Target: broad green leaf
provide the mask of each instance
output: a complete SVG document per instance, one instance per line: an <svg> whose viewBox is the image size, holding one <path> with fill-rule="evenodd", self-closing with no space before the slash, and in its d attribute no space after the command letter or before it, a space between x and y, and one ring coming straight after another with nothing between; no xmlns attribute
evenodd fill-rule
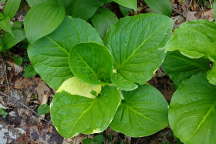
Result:
<svg viewBox="0 0 216 144"><path fill-rule="evenodd" d="M182 81L191 77L191 76L200 72L208 71L210 62L206 59L203 58L199 59L191 59L182 55L178 52L169 52L167 55L165 60L162 66L163 70L167 73L174 82L177 87Z"/></svg>
<svg viewBox="0 0 216 144"><path fill-rule="evenodd" d="M28 53L30 59L36 71L42 78L45 81L54 89L58 89L61 84L67 79L72 77L72 73L70 69L69 70L68 60L69 52L76 44L88 42L95 42L103 44L102 43L102 39L101 41L99 34L97 32L91 25L84 21L80 19L68 17L66 17L62 24L50 35L41 39L33 44L29 46Z"/></svg>
<svg viewBox="0 0 216 144"><path fill-rule="evenodd" d="M104 3L102 1L98 0L73 0L73 3L71 3L70 8L69 6L67 10L70 15L74 17L77 17L87 20L93 16L99 7L101 7Z"/></svg>
<svg viewBox="0 0 216 144"><path fill-rule="evenodd" d="M76 95L83 96L90 98L95 98L101 91L101 87L103 86L99 85L96 85L87 83L83 81L76 77L71 77L73 78L70 78L63 82L63 83L59 88L57 91L57 92L61 92L64 91L72 95ZM96 95L93 95L92 93L93 91L96 92Z"/></svg>
<svg viewBox="0 0 216 144"><path fill-rule="evenodd" d="M27 0L27 4L28 2L29 6L31 6L31 7L39 4L45 2L49 0Z"/></svg>
<svg viewBox="0 0 216 144"><path fill-rule="evenodd" d="M210 85L206 79L206 74L198 74L181 83L177 90L174 94L172 99L169 111L169 122L172 129L174 133L180 140L186 144L215 144L216 131L216 127L215 123L216 119L216 96L215 92L216 90L216 86Z"/></svg>
<svg viewBox="0 0 216 144"><path fill-rule="evenodd" d="M100 34L102 38L103 38L107 31L113 24L117 23L118 19L116 15L111 11L107 9L103 8L102 8L98 10L96 14L95 14L91 20L92 23L97 30Z"/></svg>
<svg viewBox="0 0 216 144"><path fill-rule="evenodd" d="M97 97L95 99L91 99L76 95L72 95L68 93L64 92L57 93L54 97L54 98L51 104L51 118L54 125L59 133L63 136L67 138L75 136L80 133L90 134L94 133L98 133L103 131L108 127L112 120L117 110L121 100L120 92L115 88L106 86L102 90L101 94Z"/></svg>
<svg viewBox="0 0 216 144"><path fill-rule="evenodd" d="M13 36L9 33L5 33L2 37L3 46L2 49L0 47L0 51L2 51L7 50L11 48L17 44L25 39L25 34L23 30L21 29L14 29L12 30Z"/></svg>
<svg viewBox="0 0 216 144"><path fill-rule="evenodd" d="M61 24L64 19L65 15L65 11L64 7L59 5L54 2L45 2L35 6L30 9L25 17L24 23L25 33L26 31L26 36L29 42L32 43L41 38L51 33Z"/></svg>
<svg viewBox="0 0 216 144"><path fill-rule="evenodd" d="M10 19L10 17L8 16L6 16L1 13L0 14L0 29L4 30L6 32L11 33L9 34L13 35L12 30L12 25Z"/></svg>
<svg viewBox="0 0 216 144"><path fill-rule="evenodd" d="M114 67L116 72L121 75L121 77L133 83L143 84L149 80L150 80L154 73L159 67L163 61L165 57L165 52L162 48L166 43L168 39L171 32L172 26L172 20L166 16L155 14L141 14L141 15L126 17L122 19L114 26L110 30L107 34L105 39L106 43L111 52L114 59Z"/></svg>
<svg viewBox="0 0 216 144"><path fill-rule="evenodd" d="M112 58L107 48L103 46L96 43L84 43L76 45L72 48L70 52L69 63L70 68L73 74L77 77L89 83L97 84L108 83L111 81L112 69Z"/></svg>
<svg viewBox="0 0 216 144"><path fill-rule="evenodd" d="M198 21L194 21L188 22L182 25L177 29L175 31L172 37L166 46L167 51L173 51L177 50L187 57L195 59L203 57L207 58L214 63L216 63L216 35L215 37L216 29L216 24L212 22L209 22L205 20L196 20ZM211 83L216 85L216 83L213 79L212 78L216 77L216 75L213 77L211 72L211 76L207 77L213 80L209 80Z"/></svg>
<svg viewBox="0 0 216 144"><path fill-rule="evenodd" d="M138 137L147 136L151 135L159 131L168 126L168 120L167 116L168 110L168 105L162 94L156 89L153 87L149 85L144 85L133 91L123 93L124 99L117 112L110 126L114 130L125 134L126 135L134 137Z"/></svg>
<svg viewBox="0 0 216 144"><path fill-rule="evenodd" d="M170 0L144 0L151 9L156 12L159 13L170 16L172 11L172 4Z"/></svg>
<svg viewBox="0 0 216 144"><path fill-rule="evenodd" d="M112 84L118 87L119 88L121 89L119 90L127 91L131 91L139 87L138 86L138 85L132 82L127 80L124 78L118 73L113 73L112 78Z"/></svg>
<svg viewBox="0 0 216 144"><path fill-rule="evenodd" d="M7 0L6 4L4 8L4 11L3 11L5 15L10 16L8 17L13 18L16 14L16 13L18 10L20 6L21 0Z"/></svg>
<svg viewBox="0 0 216 144"><path fill-rule="evenodd" d="M112 0L115 2L125 7L130 8L136 10L137 8L137 0Z"/></svg>

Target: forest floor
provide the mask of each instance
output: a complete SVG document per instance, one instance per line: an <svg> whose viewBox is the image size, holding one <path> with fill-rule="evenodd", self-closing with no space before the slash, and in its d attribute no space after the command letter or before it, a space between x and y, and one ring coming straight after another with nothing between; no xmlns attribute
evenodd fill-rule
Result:
<svg viewBox="0 0 216 144"><path fill-rule="evenodd" d="M11 51L0 54L0 144L71 144L98 144L102 143L109 144L181 144L173 135L169 128L168 128L148 137L136 138L131 138L115 132L109 129L100 134L94 135L80 135L72 139L65 139L58 135L51 123L49 113L44 115L39 115L37 111L38 107L42 104L49 104L52 98L53 92L40 78L38 75L35 75L34 71L29 70L28 72L23 72L29 64L26 52L26 42L19 44L13 49ZM184 22L199 19L207 19L211 22L213 19L210 1L192 0L173 0L173 12L172 17L175 22L175 27ZM175 89L169 78L164 74L162 70L159 70L154 77L154 78L148 82L158 88L164 95L169 102ZM136 12L131 12L131 14L148 12L149 10L147 6L141 1L139 3L139 10ZM17 17L18 20L23 17L23 11Z"/></svg>

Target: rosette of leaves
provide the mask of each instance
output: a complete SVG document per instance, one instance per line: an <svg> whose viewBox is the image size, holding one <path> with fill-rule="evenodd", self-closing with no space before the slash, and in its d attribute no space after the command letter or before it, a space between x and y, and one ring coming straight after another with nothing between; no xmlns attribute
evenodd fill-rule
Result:
<svg viewBox="0 0 216 144"><path fill-rule="evenodd" d="M85 21L78 18L65 17L62 23L51 33L30 44L28 50L29 57L36 71L48 85L57 91L50 106L51 119L58 132L65 137L72 137L78 134L89 134L101 132L110 126L112 129L130 136L137 137L150 135L159 131L168 125L167 115L168 111L168 105L162 94L155 88L146 83L150 80L165 58L165 52L163 48L169 38L172 28L172 20L166 16L155 14L144 14L140 15L122 18L106 32L104 42L100 37L95 28Z"/></svg>
<svg viewBox="0 0 216 144"><path fill-rule="evenodd" d="M175 51L169 53L163 65L165 72L167 72L174 81L177 86L177 89L172 98L169 111L169 121L171 128L179 139L186 144L215 144L216 130L215 124L216 116L216 105L215 101L216 97L215 93L216 87L216 44L216 24L213 22L209 22L205 20L198 20L196 21L186 22L176 29L173 35L166 45L167 51Z"/></svg>

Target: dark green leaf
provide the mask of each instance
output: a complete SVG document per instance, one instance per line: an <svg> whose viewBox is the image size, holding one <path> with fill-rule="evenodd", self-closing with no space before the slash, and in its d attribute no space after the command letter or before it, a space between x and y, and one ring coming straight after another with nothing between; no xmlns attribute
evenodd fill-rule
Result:
<svg viewBox="0 0 216 144"><path fill-rule="evenodd" d="M215 92L216 90L216 86L210 85L206 79L206 74L198 74L193 76L189 79L182 82L174 94L172 98L170 107L169 112L169 122L171 127L175 134L180 140L186 144L214 144L216 135L216 127L215 123L216 119L216 96Z"/></svg>
<svg viewBox="0 0 216 144"><path fill-rule="evenodd" d="M87 20L92 17L99 7L103 5L104 3L102 1L96 0L73 0L73 3L71 3L70 8L69 6L67 11L70 12L68 13L74 17L77 17Z"/></svg>
<svg viewBox="0 0 216 144"><path fill-rule="evenodd" d="M13 36L9 33L5 33L2 37L3 46L2 49L0 47L0 51L2 51L7 50L13 47L17 44L25 39L25 34L23 30L21 29L14 29L12 30Z"/></svg>
<svg viewBox="0 0 216 144"><path fill-rule="evenodd" d="M130 82L135 83L143 84L150 80L154 73L159 67L163 61L165 57L165 52L162 48L166 43L170 35L172 27L172 20L166 16L155 14L142 14L136 16L126 17L122 19L114 26L111 29L106 36L106 44L109 48L111 52L114 59L114 67L116 72L121 75L121 78L123 78Z"/></svg>
<svg viewBox="0 0 216 144"><path fill-rule="evenodd" d="M92 23L96 29L100 34L102 38L103 38L108 29L114 24L117 23L118 19L116 15L111 11L107 9L103 8L101 8L101 10L100 8L91 20Z"/></svg>
<svg viewBox="0 0 216 144"><path fill-rule="evenodd" d="M101 41L99 34L97 32L91 25L84 21L80 19L68 17L66 17L64 21L58 28L57 30L50 35L42 39L31 45L30 46L28 50L28 54L31 61L37 73L39 73L43 80L44 80L53 88L57 90L62 83L62 82L71 77L72 77L72 73L70 69L69 70L68 60L69 52L76 44L88 42L95 42L103 44L102 43L102 39Z"/></svg>
<svg viewBox="0 0 216 144"><path fill-rule="evenodd" d="M167 116L168 110L168 105L162 94L156 89L153 87L149 85L144 85L133 91L123 93L124 99L117 112L114 119L111 124L111 128L126 135L134 137L148 136L153 134L168 126L168 120Z"/></svg>
<svg viewBox="0 0 216 144"><path fill-rule="evenodd" d="M112 58L107 48L103 46L96 43L84 43L74 46L70 52L69 63L70 68L73 74L84 81L95 84L105 83L109 83L111 81L112 67Z"/></svg>
<svg viewBox="0 0 216 144"><path fill-rule="evenodd" d="M216 25L214 22L210 22L206 20L197 20L195 21L187 22L183 24L177 29L175 31L172 37L166 46L167 50L172 51L178 50L179 51L184 55L188 57L193 59L197 59L203 57L207 58L214 63L215 66L216 62L216 39L215 35L216 31ZM209 81L210 82L215 85L216 85L216 78L215 67L213 67L209 72L207 77Z"/></svg>
<svg viewBox="0 0 216 144"><path fill-rule="evenodd" d="M175 52L169 52L163 64L163 69L170 77L174 82L177 87L183 80L190 78L193 75L203 71L207 71L209 68L209 61L206 59L191 59L180 54L181 53Z"/></svg>
<svg viewBox="0 0 216 144"><path fill-rule="evenodd" d="M37 74L34 69L32 65L29 65L25 67L23 76L27 78L31 78L35 76Z"/></svg>
<svg viewBox="0 0 216 144"><path fill-rule="evenodd" d="M170 0L144 0L151 9L156 12L166 15L170 16L170 15L172 11L172 4Z"/></svg>
<svg viewBox="0 0 216 144"><path fill-rule="evenodd" d="M65 11L64 7L59 5L54 2L45 2L35 6L30 9L25 17L24 24L26 35L26 36L30 43L32 43L41 38L51 33L61 24L64 19L65 15Z"/></svg>
<svg viewBox="0 0 216 144"><path fill-rule="evenodd" d="M91 99L83 97L76 95L72 95L68 93L64 92L60 92L55 95L51 105L51 118L54 125L59 133L63 136L67 138L74 136L80 133L90 134L94 133L98 133L103 131L108 127L112 120L116 112L121 100L120 92L115 88L113 87L104 87L100 95L94 99Z"/></svg>

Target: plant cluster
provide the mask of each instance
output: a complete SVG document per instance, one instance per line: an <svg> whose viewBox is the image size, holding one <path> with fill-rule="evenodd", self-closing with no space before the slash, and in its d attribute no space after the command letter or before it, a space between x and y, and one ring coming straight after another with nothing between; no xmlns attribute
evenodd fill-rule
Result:
<svg viewBox="0 0 216 144"><path fill-rule="evenodd" d="M169 126L180 140L186 144L216 144L216 128L216 23L205 20L198 20L185 23L173 31L173 20L168 17L171 13L171 3L167 0L144 0L154 12L161 14L150 13L124 17L120 19L111 11L103 6L112 1L109 0L27 0L30 8L24 19L24 31L21 25L11 21L19 7L21 0L8 0L0 19L0 28L5 31L1 36L1 51L7 50L26 38L29 44L28 50L28 56L35 70L48 85L56 91L50 106L51 121L61 136L68 138L81 134L90 134L102 132L109 127L116 131L132 137L149 136ZM176 90L169 105L160 92L147 83L161 66L167 75L173 80ZM112 0L125 7L136 10L137 0ZM42 114L49 112L47 105L40 109Z"/></svg>

